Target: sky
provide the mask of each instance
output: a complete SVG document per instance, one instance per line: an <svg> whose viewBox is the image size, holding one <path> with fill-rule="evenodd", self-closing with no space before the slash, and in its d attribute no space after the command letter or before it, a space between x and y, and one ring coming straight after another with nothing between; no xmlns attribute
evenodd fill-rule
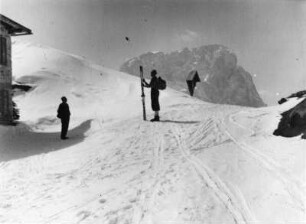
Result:
<svg viewBox="0 0 306 224"><path fill-rule="evenodd" d="M150 51L158 51L169 52L187 47L191 48L211 44L221 44L230 48L238 57L238 64L245 68L252 76L258 91L267 105L275 104L280 97L285 97L296 91L306 89L306 60L305 56L306 48L306 1L302 0L55 0L0 0L0 7L1 13L33 30L33 35L14 38L50 46L65 51L85 57L92 61L110 68L118 69L128 59Z"/></svg>

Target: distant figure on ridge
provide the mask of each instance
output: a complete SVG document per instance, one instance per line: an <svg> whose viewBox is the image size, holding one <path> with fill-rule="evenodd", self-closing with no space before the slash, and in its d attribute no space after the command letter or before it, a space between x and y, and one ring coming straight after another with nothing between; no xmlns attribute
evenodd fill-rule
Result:
<svg viewBox="0 0 306 224"><path fill-rule="evenodd" d="M151 105L152 109L155 113L155 115L153 119L151 119L152 122L160 120L159 115L160 108L159 99L158 79L156 76L157 72L156 70L152 70L151 73L151 80L149 84L143 78L143 81L144 87L151 88Z"/></svg>
<svg viewBox="0 0 306 224"><path fill-rule="evenodd" d="M62 123L61 132L61 139L63 140L68 139L67 134L69 125L70 117L71 113L70 115L69 105L67 103L67 98L64 96L61 98L62 102L59 106L57 112L57 117L61 119L61 125Z"/></svg>

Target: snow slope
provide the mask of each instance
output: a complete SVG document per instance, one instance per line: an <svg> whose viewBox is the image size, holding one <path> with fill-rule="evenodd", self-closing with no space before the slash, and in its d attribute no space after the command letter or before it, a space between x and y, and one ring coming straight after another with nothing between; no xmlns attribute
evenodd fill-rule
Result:
<svg viewBox="0 0 306 224"><path fill-rule="evenodd" d="M15 127L0 126L0 223L69 223L144 224L253 223L306 223L305 206L305 149L306 143L298 137L288 139L271 135L280 120L280 113L296 105L300 101L293 99L280 106L258 109L205 103L178 92L168 89L161 93L161 123L142 122L139 79L125 74L94 65L81 58L42 46L37 46L27 43L15 43L13 46L14 80L36 87L28 93L14 97L21 111L21 124ZM56 118L56 110L62 95L66 95L72 112L69 140L64 141L59 140L60 123ZM149 117L151 116L150 105L147 101ZM149 97L149 89L145 93Z"/></svg>

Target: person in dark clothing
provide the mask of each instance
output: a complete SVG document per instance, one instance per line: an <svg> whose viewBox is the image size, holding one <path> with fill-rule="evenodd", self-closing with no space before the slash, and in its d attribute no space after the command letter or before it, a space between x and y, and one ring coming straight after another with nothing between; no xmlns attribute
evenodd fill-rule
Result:
<svg viewBox="0 0 306 224"><path fill-rule="evenodd" d="M64 96L61 98L62 102L59 106L57 112L57 117L61 119L61 125L62 123L61 132L61 139L63 140L68 139L67 134L69 125L70 117L71 113L70 115L69 105L67 103L67 98Z"/></svg>
<svg viewBox="0 0 306 224"><path fill-rule="evenodd" d="M158 80L157 76L156 78L157 72L156 70L152 70L151 73L151 80L149 84L143 78L143 83L144 87L151 88L151 105L152 109L155 113L155 115L153 119L150 120L152 121L158 121L160 120L159 115L160 108L159 99L158 81Z"/></svg>

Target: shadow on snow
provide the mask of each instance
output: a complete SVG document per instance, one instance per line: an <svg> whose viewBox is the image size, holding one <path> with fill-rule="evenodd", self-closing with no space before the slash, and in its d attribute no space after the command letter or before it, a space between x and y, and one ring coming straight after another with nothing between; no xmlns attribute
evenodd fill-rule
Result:
<svg viewBox="0 0 306 224"><path fill-rule="evenodd" d="M65 140L60 140L60 132L53 133L43 132L33 132L25 128L21 128L21 129L17 126L14 130L10 129L12 130L0 139L1 148L0 149L0 162L8 161L27 157L31 156L63 149L68 147L79 143L83 141L85 137L85 132L90 129L91 124L91 120L87 120L76 127L68 131L69 139Z"/></svg>
<svg viewBox="0 0 306 224"><path fill-rule="evenodd" d="M169 120L160 120L160 122L168 123L172 123L185 124L191 124L200 123L200 121L183 121Z"/></svg>

